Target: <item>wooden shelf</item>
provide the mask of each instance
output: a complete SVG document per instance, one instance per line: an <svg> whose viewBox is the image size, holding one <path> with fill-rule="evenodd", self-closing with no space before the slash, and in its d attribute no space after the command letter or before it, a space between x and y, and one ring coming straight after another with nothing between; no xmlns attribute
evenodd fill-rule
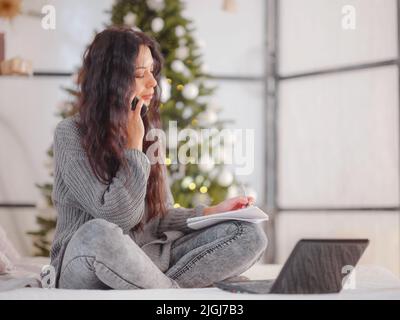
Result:
<svg viewBox="0 0 400 320"><path fill-rule="evenodd" d="M16 74L12 75L1 75L0 73L0 77L5 77L18 78L22 77L22 78L41 77L70 77L74 74L71 72L63 72L59 71L55 72L45 71L36 71L31 75L20 75Z"/></svg>

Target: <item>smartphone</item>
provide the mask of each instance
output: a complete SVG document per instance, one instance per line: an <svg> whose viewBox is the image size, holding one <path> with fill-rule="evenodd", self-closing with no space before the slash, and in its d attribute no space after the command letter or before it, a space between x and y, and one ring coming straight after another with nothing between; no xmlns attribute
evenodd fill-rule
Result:
<svg viewBox="0 0 400 320"><path fill-rule="evenodd" d="M143 104L141 110L141 117L144 118L148 111L148 108L146 104ZM131 110L135 110L136 107L139 101L140 100L136 97L134 97L134 98L131 105Z"/></svg>

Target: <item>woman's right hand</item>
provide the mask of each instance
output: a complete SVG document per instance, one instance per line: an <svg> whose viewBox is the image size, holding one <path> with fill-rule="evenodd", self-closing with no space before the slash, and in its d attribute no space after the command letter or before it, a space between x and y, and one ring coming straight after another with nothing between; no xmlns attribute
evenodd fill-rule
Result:
<svg viewBox="0 0 400 320"><path fill-rule="evenodd" d="M127 147L130 149L138 149L142 152L143 142L144 133L145 131L143 121L141 117L141 109L144 102L142 98L140 98L134 111L131 110L131 106L134 96L130 100L128 116L128 129L127 127L128 136Z"/></svg>

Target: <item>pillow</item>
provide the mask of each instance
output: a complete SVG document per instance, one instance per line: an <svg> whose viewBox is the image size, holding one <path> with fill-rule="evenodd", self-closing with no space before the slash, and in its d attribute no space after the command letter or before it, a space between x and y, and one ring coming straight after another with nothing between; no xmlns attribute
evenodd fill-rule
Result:
<svg viewBox="0 0 400 320"><path fill-rule="evenodd" d="M11 242L8 238L4 230L0 225L0 274L9 272L16 269L15 268L14 263L16 263L21 257L20 255Z"/></svg>

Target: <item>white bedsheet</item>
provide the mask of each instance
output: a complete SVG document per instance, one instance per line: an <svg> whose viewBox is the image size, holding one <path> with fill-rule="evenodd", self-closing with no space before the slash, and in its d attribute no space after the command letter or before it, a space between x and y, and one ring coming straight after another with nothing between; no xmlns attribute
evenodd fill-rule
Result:
<svg viewBox="0 0 400 320"><path fill-rule="evenodd" d="M338 294L298 295L289 295L267 294L262 295L238 293L231 293L215 288L175 289L155 289L133 290L76 290L33 288L23 288L4 291L0 292L0 300L17 300L21 299L36 300L64 300L77 299L138 300L236 300L249 299L253 300L300 299L315 299L319 300L332 299L337 299L341 300L348 299L400 299L400 280L386 269L378 266L360 266L356 268L355 289L347 289ZM273 265L267 265L257 264L243 274L254 280L259 279L268 279L275 278L279 272L281 266ZM41 265L46 264L47 259L30 259L26 260L20 264L20 268L26 265L26 272L31 272L40 271ZM2 276L0 276L0 285L1 281Z"/></svg>

